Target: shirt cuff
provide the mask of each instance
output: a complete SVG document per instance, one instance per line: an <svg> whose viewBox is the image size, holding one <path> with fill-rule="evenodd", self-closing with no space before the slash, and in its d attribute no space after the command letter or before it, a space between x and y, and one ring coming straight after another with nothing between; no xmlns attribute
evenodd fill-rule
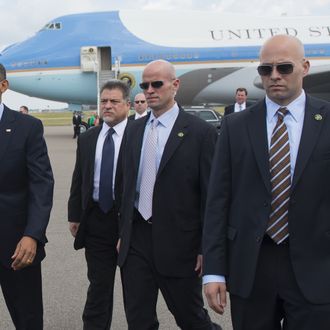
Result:
<svg viewBox="0 0 330 330"><path fill-rule="evenodd" d="M217 282L226 283L225 277L220 275L204 275L203 278L203 284L205 284L213 282Z"/></svg>

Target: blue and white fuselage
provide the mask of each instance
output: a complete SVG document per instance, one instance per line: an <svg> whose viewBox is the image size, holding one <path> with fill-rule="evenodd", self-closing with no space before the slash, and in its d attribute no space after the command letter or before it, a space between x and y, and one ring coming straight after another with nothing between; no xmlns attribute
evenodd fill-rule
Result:
<svg viewBox="0 0 330 330"><path fill-rule="evenodd" d="M20 43L7 47L0 56L0 61L6 67L11 89L27 95L72 104L96 104L97 96L97 77L95 72L83 72L81 68L81 47L92 46L100 47L107 46L111 47L111 64L120 62L120 78L130 80L133 94L140 92L138 84L141 80L141 73L146 63L160 58L168 60L174 64L181 84L177 99L181 104L224 103L231 102L237 86L248 88L250 99L258 99L264 95L256 69L260 47L266 39L276 34L288 34L297 36L305 45L306 56L312 63L310 74L305 80L305 89L312 94L329 99L330 81L330 32L329 17L280 17L273 19L266 17L249 17L237 15L223 15L219 13L190 11L183 12L149 11L113 11L62 16L50 22L32 37Z"/></svg>

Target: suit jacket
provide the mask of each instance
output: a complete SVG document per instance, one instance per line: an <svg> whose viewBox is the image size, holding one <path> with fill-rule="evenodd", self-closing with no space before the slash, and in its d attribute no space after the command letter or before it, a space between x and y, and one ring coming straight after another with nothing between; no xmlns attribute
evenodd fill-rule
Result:
<svg viewBox="0 0 330 330"><path fill-rule="evenodd" d="M76 159L75 167L73 173L68 204L68 217L69 221L80 222L79 229L75 239L74 246L76 250L84 247L85 229L85 221L93 205L94 171L95 155L97 142L99 134L102 128L102 125L95 127L93 127L79 136L77 144ZM114 205L116 212L119 208L119 202L121 198L120 192L122 183L121 167L117 166L115 181L115 196ZM120 163L121 152L119 152L118 160ZM118 221L117 217L113 221Z"/></svg>
<svg viewBox="0 0 330 330"><path fill-rule="evenodd" d="M4 111L0 123L0 245L0 263L9 268L12 262L11 258L18 242L24 236L29 236L37 240L37 252L33 264L39 263L45 256L44 246L47 241L45 233L49 220L52 205L54 181L45 141L43 137L43 127L41 121L31 116L21 114L4 106Z"/></svg>
<svg viewBox="0 0 330 330"><path fill-rule="evenodd" d="M265 233L271 209L271 191L266 121L266 110L264 100L246 110L224 118L216 150L210 181L203 241L204 245L204 274L226 275L229 292L246 298L252 289L261 242ZM326 102L307 96L303 128L291 188L289 212L290 253L293 269L298 285L306 299L312 303L319 304L330 303L330 133L330 104Z"/></svg>
<svg viewBox="0 0 330 330"><path fill-rule="evenodd" d="M154 262L158 271L163 275L183 277L193 275L197 256L201 251L201 238L202 222L211 163L217 134L216 129L211 125L194 116L186 113L181 108L179 114L170 134L164 150L154 186L152 226ZM123 197L121 210L120 231L121 245L118 260L118 265L123 266L129 249L131 237L138 171L141 153L142 142L146 123L150 115L137 120L133 121L126 131L124 139L123 160Z"/></svg>
<svg viewBox="0 0 330 330"><path fill-rule="evenodd" d="M225 107L224 111L224 115L228 115L229 114L234 113L235 107L235 103L230 105L229 105ZM252 105L252 103L246 102L246 108L247 108Z"/></svg>
<svg viewBox="0 0 330 330"><path fill-rule="evenodd" d="M129 116L128 117L129 122L130 121L135 120L135 113L133 114Z"/></svg>
<svg viewBox="0 0 330 330"><path fill-rule="evenodd" d="M81 125L82 121L81 115L74 115L72 119L72 122L74 126L78 126Z"/></svg>

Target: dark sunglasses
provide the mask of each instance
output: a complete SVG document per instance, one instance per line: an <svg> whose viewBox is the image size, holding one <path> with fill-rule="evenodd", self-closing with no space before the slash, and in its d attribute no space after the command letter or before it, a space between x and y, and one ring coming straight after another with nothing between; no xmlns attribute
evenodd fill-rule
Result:
<svg viewBox="0 0 330 330"><path fill-rule="evenodd" d="M147 90L151 84L151 87L156 89L161 88L164 84L164 82L162 81L155 81L151 82L143 82L139 84L140 88L144 90Z"/></svg>
<svg viewBox="0 0 330 330"><path fill-rule="evenodd" d="M139 103L143 104L147 101L143 100L138 100L134 101L136 103L134 104L139 104Z"/></svg>
<svg viewBox="0 0 330 330"><path fill-rule="evenodd" d="M272 64L259 65L257 69L260 76L267 76L271 75L272 72L274 67L275 67L279 74L291 74L293 71L294 65L291 63L280 63L282 64L270 65Z"/></svg>

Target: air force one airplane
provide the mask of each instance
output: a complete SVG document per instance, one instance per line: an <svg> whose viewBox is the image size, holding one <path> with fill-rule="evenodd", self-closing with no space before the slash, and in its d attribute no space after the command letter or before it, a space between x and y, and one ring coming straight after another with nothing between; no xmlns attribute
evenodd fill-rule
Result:
<svg viewBox="0 0 330 330"><path fill-rule="evenodd" d="M110 78L118 78L126 81L131 85L133 94L140 92L139 85L142 70L148 62L158 59L166 59L175 65L181 84L177 99L182 105L217 104L225 104L231 102L237 87L247 87L250 100L258 99L264 95L260 79L257 73L258 55L261 46L267 38L277 34L286 34L298 37L304 44L307 58L311 61L310 74L305 78L304 85L306 91L319 97L330 100L330 17L255 17L239 15L227 15L215 12L179 11L112 11L69 15L60 17L51 21L32 37L22 42L14 44L3 50L0 56L0 62L5 65L12 90L31 96L68 103L73 109L82 104L96 104L98 92L101 84Z"/></svg>

